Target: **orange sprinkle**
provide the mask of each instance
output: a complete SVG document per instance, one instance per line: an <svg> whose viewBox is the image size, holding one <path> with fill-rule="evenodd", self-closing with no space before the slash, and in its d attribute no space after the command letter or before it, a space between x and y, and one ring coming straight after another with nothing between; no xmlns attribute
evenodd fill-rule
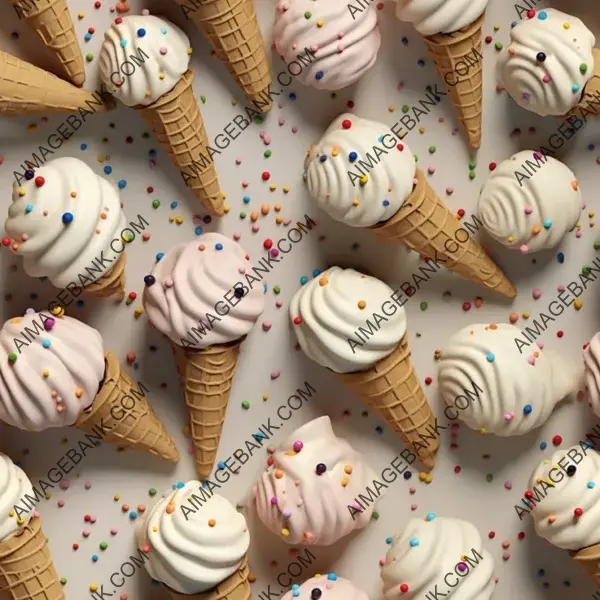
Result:
<svg viewBox="0 0 600 600"><path fill-rule="evenodd" d="M279 469L277 469L274 474L275 476L275 478L280 479L283 477L283 471Z"/></svg>
<svg viewBox="0 0 600 600"><path fill-rule="evenodd" d="M205 250L205 246L204 244L200 244L198 247L198 248L200 251L204 251Z"/></svg>
<svg viewBox="0 0 600 600"><path fill-rule="evenodd" d="M366 307L366 302L364 300L360 300L359 302L358 300L358 308L362 310L363 309Z"/></svg>
<svg viewBox="0 0 600 600"><path fill-rule="evenodd" d="M175 504L170 502L170 503L167 504L166 509L166 513L168 514L172 514L175 510Z"/></svg>
<svg viewBox="0 0 600 600"><path fill-rule="evenodd" d="M351 474L353 470L352 466L350 465L345 465L344 468L344 472L347 474Z"/></svg>
<svg viewBox="0 0 600 600"><path fill-rule="evenodd" d="M101 212L100 214L100 218L104 220L107 218L107 214L105 212Z"/></svg>
<svg viewBox="0 0 600 600"><path fill-rule="evenodd" d="M319 279L319 285L322 287L328 284L328 280L327 277L324 276Z"/></svg>
<svg viewBox="0 0 600 600"><path fill-rule="evenodd" d="M78 387L75 391L75 394L77 398L81 398L82 394L83 396L83 391L82 389Z"/></svg>
<svg viewBox="0 0 600 600"><path fill-rule="evenodd" d="M214 519L210 519L208 522L209 527L214 527L216 524L216 520Z"/></svg>
<svg viewBox="0 0 600 600"><path fill-rule="evenodd" d="M270 209L269 205L265 203L261 205L261 212L264 216L268 215Z"/></svg>
<svg viewBox="0 0 600 600"><path fill-rule="evenodd" d="M535 236L536 235L541 231L541 226L538 224L537 224L533 227L532 232Z"/></svg>
<svg viewBox="0 0 600 600"><path fill-rule="evenodd" d="M579 189L579 185L577 180L573 180L571 183L571 186L574 191L577 191Z"/></svg>
<svg viewBox="0 0 600 600"><path fill-rule="evenodd" d="M489 327L489 329L493 330L497 330L498 328L499 327L495 324L490 324Z"/></svg>

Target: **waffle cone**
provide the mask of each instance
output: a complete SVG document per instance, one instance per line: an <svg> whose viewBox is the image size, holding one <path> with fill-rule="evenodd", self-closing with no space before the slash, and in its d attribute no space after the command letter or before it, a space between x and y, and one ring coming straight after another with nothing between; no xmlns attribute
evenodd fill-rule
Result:
<svg viewBox="0 0 600 600"><path fill-rule="evenodd" d="M22 115L78 112L80 108L90 112L102 112L114 106L114 102L109 100L109 104L100 104L103 99L85 90L80 89L48 72L0 50L0 116L17 116Z"/></svg>
<svg viewBox="0 0 600 600"><path fill-rule="evenodd" d="M65 596L50 554L46 539L41 528L41 519L34 518L14 535L0 542L0 593L6 592L12 600L65 600Z"/></svg>
<svg viewBox="0 0 600 600"><path fill-rule="evenodd" d="M517 292L513 285L466 229L462 228L460 222L442 201L426 179L422 171L417 166L416 173L417 184L411 195L396 214L389 220L370 227L378 236L401 244L419 252L422 256L435 261L439 260L446 267L462 276L482 284L486 288L509 298L514 298Z"/></svg>
<svg viewBox="0 0 600 600"><path fill-rule="evenodd" d="M595 545L584 548L572 554L573 558L583 566L594 581L597 587L600 588L600 544L595 544Z"/></svg>
<svg viewBox="0 0 600 600"><path fill-rule="evenodd" d="M577 106L570 111L567 116L574 115L583 118L585 123L587 115L590 114L596 116L600 115L600 49L594 48L592 50L594 62L594 71L584 88L584 92ZM582 113L582 110L587 112Z"/></svg>
<svg viewBox="0 0 600 600"><path fill-rule="evenodd" d="M482 79L483 69L482 58L476 57L477 62L473 65L474 59L472 55L475 49L481 57L482 43L482 29L485 12L473 23L455 32L448 34L437 34L423 37L428 49L430 57L434 63L438 74L445 81L445 88L452 102L459 120L465 128L470 145L477 150L480 146L481 140L482 118ZM464 75L456 73L457 66L464 72L463 63L469 71ZM448 81L452 82L457 81L456 85L450 85Z"/></svg>
<svg viewBox="0 0 600 600"><path fill-rule="evenodd" d="M424 465L430 468L434 467L436 454L439 449L439 438L436 434L434 439L427 439L436 431L434 417L411 361L411 355L406 333L396 348L390 355L380 360L368 370L351 373L337 373L338 378L342 380L350 390L362 399L368 407L384 419L386 423L399 433L405 443Z"/></svg>
<svg viewBox="0 0 600 600"><path fill-rule="evenodd" d="M85 81L85 71L82 53L76 38L75 28L68 8L66 0L9 0L17 12L23 15L28 25L34 30L45 46L51 50L59 61L61 69L68 79L76 86L82 86Z"/></svg>
<svg viewBox="0 0 600 600"><path fill-rule="evenodd" d="M181 7L186 17L192 20L208 39L212 46L218 59L224 62L249 100L261 113L271 109L272 103L267 92L272 81L265 46L256 16L253 0L198 0L196 5L193 0L176 0Z"/></svg>
<svg viewBox="0 0 600 600"><path fill-rule="evenodd" d="M247 554L243 559L238 570L213 589L203 593L187 595L174 591L166 586L173 600L252 600L252 595L249 580L249 571Z"/></svg>
<svg viewBox="0 0 600 600"><path fill-rule="evenodd" d="M112 269L104 275L83 288L83 292L89 296L113 299L120 302L125 298L125 274L126 254L122 253Z"/></svg>
<svg viewBox="0 0 600 600"><path fill-rule="evenodd" d="M214 163L207 150L208 140L203 121L193 90L193 72L190 68L171 91L149 106L137 106L136 110L155 133L162 148L170 157L184 178L186 184L201 201L207 211L219 216L224 215L224 203Z"/></svg>
<svg viewBox="0 0 600 600"><path fill-rule="evenodd" d="M144 392L140 390L139 384L135 385L126 372L122 370L117 357L109 351L105 356L106 370L104 381L91 406L81 413L75 425L78 429L90 433L99 434L108 442L116 443L121 446L149 452L168 461L176 463L179 459L179 454L172 439L164 426L146 400Z"/></svg>
<svg viewBox="0 0 600 600"><path fill-rule="evenodd" d="M234 374L243 338L229 344L215 345L202 350L186 348L172 344L175 359L182 389L189 412L190 426L193 442L197 473L201 481L208 479L215 463L231 389Z"/></svg>

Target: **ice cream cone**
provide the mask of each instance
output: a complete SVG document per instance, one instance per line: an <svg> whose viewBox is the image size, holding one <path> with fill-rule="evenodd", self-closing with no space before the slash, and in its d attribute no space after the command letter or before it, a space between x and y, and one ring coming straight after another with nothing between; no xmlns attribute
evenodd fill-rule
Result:
<svg viewBox="0 0 600 600"><path fill-rule="evenodd" d="M446 89L459 119L466 131L470 145L476 149L480 148L482 121L482 85L483 63L481 58L475 60L472 56L474 49L481 57L482 42L482 29L485 12L476 21L458 31L448 34L440 34L422 36L428 47L429 54L435 65L439 76L444 80ZM467 68L468 72L464 75L460 74ZM452 86L448 81L457 83Z"/></svg>
<svg viewBox="0 0 600 600"><path fill-rule="evenodd" d="M265 46L255 13L253 0L200 0L195 4L189 0L176 0L186 14L207 37L219 59L224 62L249 100L258 111L265 112L271 109L272 103L267 92L272 81Z"/></svg>
<svg viewBox="0 0 600 600"><path fill-rule="evenodd" d="M144 392L139 393L139 384L135 384L121 367L117 358L113 353L109 352L105 356L106 370L104 379L92 405L81 413L74 426L81 430L98 435L99 432L106 441L140 450L147 451L168 461L176 463L179 459L179 452L166 429L146 400Z"/></svg>
<svg viewBox="0 0 600 600"><path fill-rule="evenodd" d="M75 30L67 4L67 0L9 0L18 12L23 15L29 26L35 31L42 41L56 56L66 77L76 86L82 86L85 81L85 71L82 53L76 38Z"/></svg>
<svg viewBox="0 0 600 600"><path fill-rule="evenodd" d="M191 432L193 440L197 474L202 481L208 479L215 463L229 398L236 364L239 356L240 346L244 337L228 344L210 346L202 350L187 349L172 343L173 350L181 385L189 411Z"/></svg>
<svg viewBox="0 0 600 600"><path fill-rule="evenodd" d="M416 173L417 184L412 193L399 210L392 218L371 228L378 236L401 244L419 252L422 256L440 262L447 268L465 277L482 284L487 288L511 299L516 296L516 289L500 269L485 252L481 246L473 240L470 234L462 227L460 222L442 201L426 179L422 171L417 166Z"/></svg>
<svg viewBox="0 0 600 600"><path fill-rule="evenodd" d="M113 268L104 275L83 288L83 292L90 296L113 299L120 302L125 298L125 282L126 284L125 274L126 254L122 253Z"/></svg>
<svg viewBox="0 0 600 600"><path fill-rule="evenodd" d="M391 354L380 360L368 370L350 373L336 373L339 379L344 382L349 389L363 400L367 406L378 414L396 431L400 434L403 440L422 463L429 468L434 468L436 454L439 448L439 436L429 440L435 430L434 417L411 361L411 355L406 333L396 348Z"/></svg>
<svg viewBox="0 0 600 600"><path fill-rule="evenodd" d="M154 103L147 106L141 105L134 107L154 132L162 148L171 158L193 192L202 202L206 210L219 216L224 215L224 203L217 176L215 165L207 150L208 140L203 121L193 90L193 71L189 69L173 89Z"/></svg>
<svg viewBox="0 0 600 600"><path fill-rule="evenodd" d="M29 114L44 114L77 112L80 108L90 112L103 112L109 108L114 107L114 102L104 103L104 99L85 90L80 89L48 72L0 50L0 116L15 116Z"/></svg>
<svg viewBox="0 0 600 600"><path fill-rule="evenodd" d="M582 549L576 552L571 553L573 558L582 565L591 577L598 588L600 588L600 543Z"/></svg>
<svg viewBox="0 0 600 600"><path fill-rule="evenodd" d="M16 533L0 543L0 593L5 592L14 600L65 600L65 596L52 560L46 539L41 528L41 519L33 518Z"/></svg>
<svg viewBox="0 0 600 600"><path fill-rule="evenodd" d="M585 85L584 92L577 106L572 109L566 116L575 116L582 117L582 109L586 111L583 115L584 120L591 113L595 116L600 115L600 49L593 47L592 52L594 60L594 70L593 74Z"/></svg>
<svg viewBox="0 0 600 600"><path fill-rule="evenodd" d="M167 587L173 600L251 600L252 596L251 587L249 581L249 571L247 555L243 559L239 569L212 590L202 593L188 595L179 593Z"/></svg>

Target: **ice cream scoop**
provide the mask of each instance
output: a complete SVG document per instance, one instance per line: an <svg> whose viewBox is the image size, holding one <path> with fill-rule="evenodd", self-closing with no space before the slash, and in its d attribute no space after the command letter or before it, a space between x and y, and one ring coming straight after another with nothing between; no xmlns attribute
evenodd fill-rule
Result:
<svg viewBox="0 0 600 600"><path fill-rule="evenodd" d="M326 546L333 544L356 529L364 528L369 521L374 507L366 501L366 506L359 504L356 498L361 494L368 494L367 486L372 486L375 473L364 460L363 456L344 439L337 437L333 431L329 417L325 416L309 422L292 433L277 449L273 455L273 462L258 480L253 490L256 509L261 520L268 529L287 543Z"/></svg>
<svg viewBox="0 0 600 600"><path fill-rule="evenodd" d="M107 90L129 107L153 103L166 93L172 90L189 67L191 51L189 38L179 27L153 15L131 15L117 18L105 33L99 57L100 76Z"/></svg>
<svg viewBox="0 0 600 600"><path fill-rule="evenodd" d="M580 19L552 8L548 8L536 12L532 18L524 19L510 30L510 43L500 57L498 63L498 75L502 84L518 105L541 116L554 115L563 116L579 103L586 84L594 72L593 48L595 43L595 36Z"/></svg>
<svg viewBox="0 0 600 600"><path fill-rule="evenodd" d="M375 63L381 42L375 6L367 3L353 13L348 4L342 0L282 0L277 3L273 35L275 47L287 64L290 75L284 73L279 77L296 78L304 84L320 89L338 90L348 86L362 77Z"/></svg>
<svg viewBox="0 0 600 600"><path fill-rule="evenodd" d="M7 538L22 529L31 519L33 515L32 511L15 511L13 507L17 506L21 507L21 502L25 495L29 495L33 498L33 490L32 485L29 479L22 469L17 466L13 462L7 455L0 453L0 544Z"/></svg>
<svg viewBox="0 0 600 600"><path fill-rule="evenodd" d="M568 232L575 227L581 210L582 196L575 174L562 162L537 152L525 150L517 153L500 163L490 174L480 193L477 211L486 231L502 245L525 252L533 252L557 246Z"/></svg>
<svg viewBox="0 0 600 600"><path fill-rule="evenodd" d="M200 482L192 480L186 483L178 483L175 489L167 491L164 497L156 503L137 527L136 537L139 548L149 547L146 569L152 578L161 582L176 592L189 595L202 593L219 585L238 570L248 550L250 539L245 518L228 500L216 494L209 495Z"/></svg>
<svg viewBox="0 0 600 600"><path fill-rule="evenodd" d="M495 584L494 571L494 561L490 552L484 548L482 538L475 526L468 522L460 519L437 517L431 512L426 519L411 519L403 531L394 535L381 570L381 576L383 583L383 595L386 600L409 598L420 599L449 596L462 600L489 600L492 596Z"/></svg>
<svg viewBox="0 0 600 600"><path fill-rule="evenodd" d="M58 318L50 314L30 312L24 316L8 320L0 331L0 420L24 430L42 431L48 428L73 425L82 411L92 404L104 375L105 369L103 342L100 333L82 322L67 316Z"/></svg>
<svg viewBox="0 0 600 600"><path fill-rule="evenodd" d="M315 199L318 205L334 219L352 227L370 227L395 215L413 191L416 166L413 154L407 145L398 141L387 125L346 113L339 116L332 122L320 140L309 149L305 162L305 178L310 195ZM358 181L365 175L368 181L364 186Z"/></svg>
<svg viewBox="0 0 600 600"><path fill-rule="evenodd" d="M425 36L440 33L450 33L455 32L472 23L484 12L487 6L488 0L396 0L396 15L402 21L412 23L419 33Z"/></svg>
<svg viewBox="0 0 600 600"><path fill-rule="evenodd" d="M337 373L349 373L370 368L378 361L392 353L406 332L407 322L405 309L393 300L394 292L385 282L351 269L344 269L333 266L300 288L294 295L290 304L290 314L299 345L307 356L319 364ZM374 316L375 311L380 318Z"/></svg>
<svg viewBox="0 0 600 600"><path fill-rule="evenodd" d="M217 344L223 344L237 340L248 334L264 310L265 303L263 286L260 282L262 275L256 273L246 253L238 243L218 233L208 233L198 237L192 242L180 244L168 251L155 266L150 276L146 277L146 285L143 295L143 305L152 324L178 346L191 346L200 349Z"/></svg>
<svg viewBox="0 0 600 600"><path fill-rule="evenodd" d="M502 436L522 435L544 424L550 416L556 404L569 394L576 391L582 380L582 367L549 349L542 350L535 341L535 333L541 325L535 318L530 327L536 326L536 330L527 327L524 332L512 324L476 324L465 327L451 337L442 350L438 366L439 389L446 406L445 415L452 420L459 418L473 429Z"/></svg>
<svg viewBox="0 0 600 600"><path fill-rule="evenodd" d="M323 600L369 600L367 594L358 588L349 580L339 577L334 573L330 573L326 575L317 575L305 581L300 585L294 584L291 590L284 595L282 600L314 600L317 598Z"/></svg>
<svg viewBox="0 0 600 600"><path fill-rule="evenodd" d="M126 223L117 188L105 179L99 176L83 162L75 158L65 157L50 161L35 171L30 170L21 184L14 183L12 200L4 226L8 235L12 240L12 249L23 258L24 269L31 277L48 277L56 287L63 288L69 284L85 287L109 272L115 267L124 246L121 235Z"/></svg>
<svg viewBox="0 0 600 600"><path fill-rule="evenodd" d="M583 356L585 367L585 378L589 396L589 401L593 411L600 418L600 332L595 334L583 352Z"/></svg>

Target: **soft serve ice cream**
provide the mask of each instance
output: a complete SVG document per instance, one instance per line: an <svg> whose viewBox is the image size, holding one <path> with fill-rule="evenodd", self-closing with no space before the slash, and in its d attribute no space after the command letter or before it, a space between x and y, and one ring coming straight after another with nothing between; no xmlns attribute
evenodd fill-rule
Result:
<svg viewBox="0 0 600 600"><path fill-rule="evenodd" d="M581 368L549 350L543 350L535 342L521 354L514 340L526 336L518 327L510 324L475 324L463 328L449 339L442 351L438 366L439 389L442 397L447 406L445 413L451 419L459 418L473 429L502 436L522 435L542 425L547 421L558 402L577 389L582 377Z"/></svg>
<svg viewBox="0 0 600 600"><path fill-rule="evenodd" d="M396 0L397 4L396 11L397 17L402 21L412 23L419 33L425 36L440 33L453 33L476 21L486 9L488 0Z"/></svg>
<svg viewBox="0 0 600 600"><path fill-rule="evenodd" d="M489 176L481 191L478 203L477 212L487 232L500 243L509 248L519 249L523 253L556 247L565 235L575 227L581 211L582 199L578 181L574 173L560 161L537 152L525 150L517 153L499 164Z"/></svg>
<svg viewBox="0 0 600 600"><path fill-rule="evenodd" d="M367 3L354 14L347 3L342 0L280 0L277 5L273 35L275 47L287 64L289 74L283 73L278 77L296 78L304 84L320 89L333 90L344 88L355 82L375 64L381 41L375 6Z"/></svg>
<svg viewBox="0 0 600 600"><path fill-rule="evenodd" d="M320 140L309 149L305 162L305 178L309 192L319 206L334 219L352 227L369 227L389 219L396 214L413 191L416 168L414 156L407 145L399 142L388 126L347 113L339 116L332 122Z"/></svg>
<svg viewBox="0 0 600 600"><path fill-rule="evenodd" d="M192 346L199 349L234 341L248 334L264 310L264 290L259 276L252 272L252 265L244 250L234 241L218 233L207 233L188 243L182 243L168 251L155 266L151 275L145 278L146 285L143 295L143 304L151 323L175 344L181 346ZM254 279L245 278L246 273Z"/></svg>
<svg viewBox="0 0 600 600"><path fill-rule="evenodd" d="M169 21L150 15L132 15L116 18L105 34L99 57L101 78L108 91L129 107L152 104L175 87L184 73L188 70L191 52L189 39L181 29Z"/></svg>
<svg viewBox="0 0 600 600"><path fill-rule="evenodd" d="M0 515L2 516L0 520L0 543L19 531L29 522L33 515L33 512L15 512L14 507L20 505L23 498L26 494L33 498L33 490L32 485L29 479L22 469L15 465L11 459L4 454L0 453Z"/></svg>
<svg viewBox="0 0 600 600"><path fill-rule="evenodd" d="M178 593L190 595L203 593L217 586L237 571L248 550L250 539L246 520L227 499L213 493L202 505L194 500L202 487L200 481L190 481L186 483L179 483L162 498L147 514L136 530L136 538L139 547L147 550L149 559L145 565L150 576ZM207 494L203 491L202 498Z"/></svg>
<svg viewBox="0 0 600 600"><path fill-rule="evenodd" d="M316 575L300 584L294 584L291 590L283 596L282 600L369 600L367 594L358 588L349 580L339 577L334 573L330 573L326 575Z"/></svg>
<svg viewBox="0 0 600 600"><path fill-rule="evenodd" d="M356 499L373 481L375 474L359 452L344 439L337 437L333 431L329 417L325 416L309 422L298 429L283 442L272 456L273 461L257 482L254 489L254 499L258 515L267 528L289 544L311 544L324 546L333 544L356 529L365 528L373 512L373 504L365 506L359 505Z"/></svg>
<svg viewBox="0 0 600 600"><path fill-rule="evenodd" d="M411 519L402 533L398 533L394 535L381 570L381 576L383 583L383 595L386 600L409 598L421 599L447 596L451 596L461 600L489 600L492 596L495 586L494 561L490 552L484 548L482 538L475 526L466 521L450 518L436 517L434 513L429 513L426 519Z"/></svg>
<svg viewBox="0 0 600 600"><path fill-rule="evenodd" d="M14 182L12 200L5 223L5 229L12 242L12 250L23 258L24 271L32 277L48 277L55 287L63 288L72 283L84 287L110 271L123 250L124 244L120 237L126 223L117 188L105 179L99 176L83 162L75 158L66 157L49 161L39 169L27 171L21 185Z"/></svg>
<svg viewBox="0 0 600 600"><path fill-rule="evenodd" d="M58 317L33 312L6 322L0 331L0 420L24 430L40 431L53 427L69 426L74 424L82 411L92 404L104 377L105 365L102 337L96 330L77 320L66 316Z"/></svg>
<svg viewBox="0 0 600 600"><path fill-rule="evenodd" d="M498 64L499 79L510 95L519 105L541 116L553 115L560 116L565 115L579 103L586 84L594 72L593 48L595 43L595 37L580 19L551 8L537 11L532 18L524 19L510 31L510 43L499 59Z"/></svg>
<svg viewBox="0 0 600 600"><path fill-rule="evenodd" d="M600 332L594 335L589 343L584 349L583 356L585 367L585 376L589 397L589 401L593 411L600 418Z"/></svg>

